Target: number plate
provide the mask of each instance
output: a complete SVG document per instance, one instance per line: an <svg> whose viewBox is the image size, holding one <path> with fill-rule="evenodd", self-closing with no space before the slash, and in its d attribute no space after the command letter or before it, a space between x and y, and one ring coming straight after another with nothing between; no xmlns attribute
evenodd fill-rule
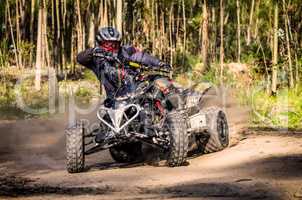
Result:
<svg viewBox="0 0 302 200"><path fill-rule="evenodd" d="M193 115L189 118L191 127L193 129L198 129L206 126L207 125L206 122L206 115L202 113L198 113L194 115Z"/></svg>

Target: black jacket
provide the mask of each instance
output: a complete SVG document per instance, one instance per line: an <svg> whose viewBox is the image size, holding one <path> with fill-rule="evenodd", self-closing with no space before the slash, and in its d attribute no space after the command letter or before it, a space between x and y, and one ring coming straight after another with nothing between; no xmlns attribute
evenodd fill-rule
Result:
<svg viewBox="0 0 302 200"><path fill-rule="evenodd" d="M122 69L116 63L105 58L98 57L94 57L93 54L98 51L105 52L101 48L97 47L98 48L90 48L78 54L77 59L78 63L92 70L98 78L103 83L108 97L114 97L120 87L122 86L129 90L131 88L132 80L131 71ZM134 62L149 66L159 66L160 60L148 54L141 51L136 50L133 46L122 46L119 51L117 55L119 59L123 61Z"/></svg>

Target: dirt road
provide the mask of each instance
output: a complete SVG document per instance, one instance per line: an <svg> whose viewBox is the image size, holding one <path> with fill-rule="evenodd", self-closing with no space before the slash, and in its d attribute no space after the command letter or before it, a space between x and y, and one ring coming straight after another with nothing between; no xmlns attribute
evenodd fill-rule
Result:
<svg viewBox="0 0 302 200"><path fill-rule="evenodd" d="M162 166L153 166L145 164L128 165L121 165L114 163L107 152L102 152L88 157L88 171L80 174L68 174L65 169L64 146L65 140L64 131L64 124L60 119L5 122L0 123L1 140L0 145L0 199L16 198L21 199L66 199L200 199L295 199L302 198L302 132L250 130L243 135L239 144L220 152L190 158L188 166L173 168Z"/></svg>

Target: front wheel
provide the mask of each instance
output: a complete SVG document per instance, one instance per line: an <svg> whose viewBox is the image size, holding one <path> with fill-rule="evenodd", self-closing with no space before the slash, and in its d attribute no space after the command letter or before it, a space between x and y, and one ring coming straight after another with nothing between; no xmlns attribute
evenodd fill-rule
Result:
<svg viewBox="0 0 302 200"><path fill-rule="evenodd" d="M186 129L186 123L184 117L178 112L174 112L167 115L167 122L170 134L170 147L168 156L167 163L170 167L175 167L183 165L186 161L188 149L188 135Z"/></svg>
<svg viewBox="0 0 302 200"><path fill-rule="evenodd" d="M84 129L82 125L80 124L76 124L76 125L70 128L66 129L66 143L67 171L70 173L77 173L82 172L84 171L85 163L85 156L84 133Z"/></svg>
<svg viewBox="0 0 302 200"><path fill-rule="evenodd" d="M207 142L204 147L204 153L210 153L219 151L225 149L229 144L229 131L227 119L225 113L220 109L216 107L210 107L205 110L205 112L207 117L207 121L209 129L208 131L209 133L209 138Z"/></svg>

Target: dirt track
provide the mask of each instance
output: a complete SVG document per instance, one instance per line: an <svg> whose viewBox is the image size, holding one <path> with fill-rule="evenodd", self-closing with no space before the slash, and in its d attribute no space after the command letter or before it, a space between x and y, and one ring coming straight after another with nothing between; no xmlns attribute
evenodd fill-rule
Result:
<svg viewBox="0 0 302 200"><path fill-rule="evenodd" d="M79 174L68 174L65 170L64 142L65 138L63 131L65 126L60 119L10 122L1 122L0 127L1 138L0 147L0 199L16 198L25 199L55 199L59 197L63 199L165 199L173 198L192 199L296 199L299 195L302 199L302 133L268 131L258 130L248 131L242 136L239 144L221 152L201 156L189 159L189 165L177 168L159 167L143 164L128 166L115 164L106 151L88 157L88 172Z"/></svg>

